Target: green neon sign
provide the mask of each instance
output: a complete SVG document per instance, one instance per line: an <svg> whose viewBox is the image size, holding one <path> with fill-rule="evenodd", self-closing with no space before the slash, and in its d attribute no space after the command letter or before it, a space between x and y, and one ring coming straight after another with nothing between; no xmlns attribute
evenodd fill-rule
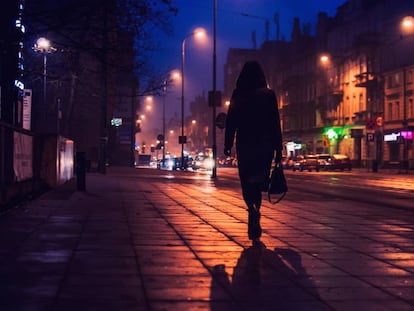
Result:
<svg viewBox="0 0 414 311"><path fill-rule="evenodd" d="M338 135L333 129L329 129L326 133L327 137L331 140L335 140L338 139Z"/></svg>

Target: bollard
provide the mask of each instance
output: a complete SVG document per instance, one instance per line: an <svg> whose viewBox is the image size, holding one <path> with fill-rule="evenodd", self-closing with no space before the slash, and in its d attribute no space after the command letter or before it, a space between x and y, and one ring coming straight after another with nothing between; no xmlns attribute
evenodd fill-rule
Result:
<svg viewBox="0 0 414 311"><path fill-rule="evenodd" d="M86 159L85 152L76 152L76 166L77 186L77 190L80 191L85 191L86 189Z"/></svg>
<svg viewBox="0 0 414 311"><path fill-rule="evenodd" d="M378 173L378 162L377 160L373 160L372 165L372 171L376 173L377 171Z"/></svg>

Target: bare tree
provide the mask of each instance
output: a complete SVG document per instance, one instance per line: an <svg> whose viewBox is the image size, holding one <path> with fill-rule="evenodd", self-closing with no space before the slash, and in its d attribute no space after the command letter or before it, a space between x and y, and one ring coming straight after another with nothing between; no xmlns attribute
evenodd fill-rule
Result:
<svg viewBox="0 0 414 311"><path fill-rule="evenodd" d="M135 97L140 89L153 88L154 82L147 86L147 81L153 81L153 72L149 64L150 54L158 47L152 33L156 30L161 30L167 33L172 33L171 17L178 12L169 0L160 0L156 1L146 0L33 0L27 2L25 13L25 22L28 30L26 38L27 56L27 86L40 91L42 68L41 57L29 49L38 37L47 37L57 50L53 55L48 55L48 99L47 106L43 108L38 97L37 110L34 117L38 120L37 128L48 132L52 126L47 122L49 114L57 113L59 104L63 112L59 130L61 134L74 139L80 148L92 153L97 153L99 138L106 135L105 131L112 109L117 105L120 97Z"/></svg>

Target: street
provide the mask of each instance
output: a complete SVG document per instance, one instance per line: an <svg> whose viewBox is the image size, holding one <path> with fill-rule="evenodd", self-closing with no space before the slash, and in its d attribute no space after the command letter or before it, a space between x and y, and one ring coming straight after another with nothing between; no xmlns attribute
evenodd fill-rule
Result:
<svg viewBox="0 0 414 311"><path fill-rule="evenodd" d="M47 194L7 213L0 217L0 310L412 310L414 306L414 213L411 175L373 174L361 172L286 173L290 189L281 204L272 205L264 199L262 209L262 247L253 247L247 237L247 211L241 198L236 169L218 169L218 180L211 180L209 173L109 167L107 175L87 174L87 192L78 191L69 185ZM344 194L336 196L338 184L345 186ZM371 201L360 200L364 192ZM380 179L389 179L385 189ZM377 204L383 198L384 204Z"/></svg>
<svg viewBox="0 0 414 311"><path fill-rule="evenodd" d="M399 173L399 170L384 170L379 173L373 173L364 169L355 169L350 172L346 171L297 172L293 172L286 168L284 171L288 179L290 189L289 194L295 191L295 196L310 193L321 195L321 200L328 197L339 198L380 205L384 205L396 208L414 208L414 176L410 174ZM233 179L237 179L237 169L221 169L221 175Z"/></svg>

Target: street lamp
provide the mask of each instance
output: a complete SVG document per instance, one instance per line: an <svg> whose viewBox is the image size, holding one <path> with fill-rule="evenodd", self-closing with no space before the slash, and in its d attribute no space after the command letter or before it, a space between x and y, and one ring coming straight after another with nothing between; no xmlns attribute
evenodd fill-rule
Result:
<svg viewBox="0 0 414 311"><path fill-rule="evenodd" d="M212 134L213 138L212 145L213 162L212 173L212 178L217 178L217 159L216 124L216 100L215 102L216 96L216 66L217 68L216 61L216 38L217 10L217 0L213 0L214 3L213 8L214 12L213 13L213 66L213 95L214 101L213 99L212 116Z"/></svg>
<svg viewBox="0 0 414 311"><path fill-rule="evenodd" d="M167 85L168 81L169 80L165 79L163 85L163 102L162 125L162 137L163 135L162 142L162 163L161 161L163 168L165 165L165 150L166 146L165 145L166 135L165 131L166 115L166 103L165 105L166 97Z"/></svg>
<svg viewBox="0 0 414 311"><path fill-rule="evenodd" d="M198 28L189 34L183 39L181 47L181 80L182 78L181 90L181 136L179 136L179 144L181 144L181 169L185 169L184 160L184 145L186 142L186 138L184 135L184 67L185 51L185 47L186 39L194 35L194 36L199 38L204 37L206 33L204 29L200 28Z"/></svg>
<svg viewBox="0 0 414 311"><path fill-rule="evenodd" d="M404 35L405 34L412 34L412 33L414 30L414 17L412 16L407 16L403 18L401 22L401 29Z"/></svg>
<svg viewBox="0 0 414 311"><path fill-rule="evenodd" d="M165 79L163 83L163 102L162 131L163 140L162 145L162 162L164 166L165 164L166 142L166 95L168 83L179 78L181 76L180 75L177 71L173 71L171 74L171 78L169 79Z"/></svg>
<svg viewBox="0 0 414 311"><path fill-rule="evenodd" d="M322 65L327 65L329 63L330 59L329 55L325 54L322 54L320 57L320 61Z"/></svg>
<svg viewBox="0 0 414 311"><path fill-rule="evenodd" d="M402 124L403 130L406 134L408 130L407 109L407 74L405 66L403 66L403 119ZM403 35L412 35L414 32L414 18L411 16L405 16L401 21L400 27ZM403 167L407 173L409 167L408 162L408 142L406 137L404 137L403 162Z"/></svg>
<svg viewBox="0 0 414 311"><path fill-rule="evenodd" d="M46 96L47 88L47 55L52 53L56 51L56 48L52 47L50 41L44 37L40 37L36 42L33 47L34 52L35 51L43 54L43 111L47 111L46 106L47 94Z"/></svg>

